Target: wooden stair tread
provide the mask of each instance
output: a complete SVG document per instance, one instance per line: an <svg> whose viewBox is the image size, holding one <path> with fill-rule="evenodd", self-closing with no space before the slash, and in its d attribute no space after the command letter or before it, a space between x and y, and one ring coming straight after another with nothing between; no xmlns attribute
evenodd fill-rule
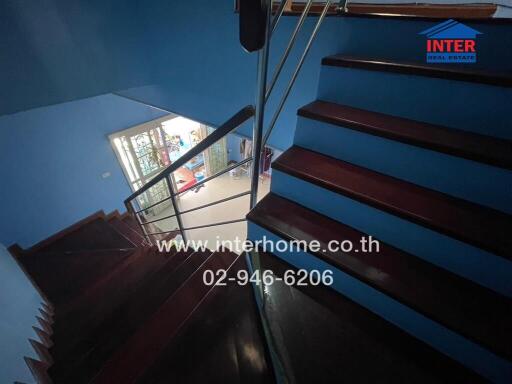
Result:
<svg viewBox="0 0 512 384"><path fill-rule="evenodd" d="M91 379L114 352L135 333L142 324L157 311L160 306L196 271L198 267L206 261L211 252L194 252L178 266L167 263L161 270L145 279L130 296L109 315L88 333L83 333L80 341L76 343L72 351L68 351L65 356L60 354L61 360L56 358L55 363L49 372L52 378L58 382L87 382Z"/></svg>
<svg viewBox="0 0 512 384"><path fill-rule="evenodd" d="M368 235L274 194L269 194L249 213L248 219L287 240L321 241L321 250L327 250L329 241L334 240L349 240L356 246L352 252L319 252L313 253L323 260L415 310L495 352L512 360L512 304L511 300L414 256L381 242L379 253L357 252L361 237Z"/></svg>
<svg viewBox="0 0 512 384"><path fill-rule="evenodd" d="M252 288L249 284L241 286L235 283L228 283L228 286L219 286L210 292L193 313L173 340L165 349L154 364L146 371L137 384L198 383L260 383L265 384L274 382L269 357L266 353L266 342ZM238 271L247 270L243 257L239 258L226 277L235 277Z"/></svg>
<svg viewBox="0 0 512 384"><path fill-rule="evenodd" d="M106 214L101 210L88 216L64 229L41 241L37 243L28 249L24 251L17 243L10 247L11 253L20 255L23 254L27 254L45 250L45 248L72 233L78 230L86 225L99 219L104 219Z"/></svg>
<svg viewBox="0 0 512 384"><path fill-rule="evenodd" d="M491 252L508 259L512 258L510 251L512 247L512 217L504 213L459 199L403 181L339 160L295 146L289 149L273 163L273 168L374 207Z"/></svg>
<svg viewBox="0 0 512 384"><path fill-rule="evenodd" d="M34 378L38 384L53 384L47 373L48 363L31 358L25 357L24 359L32 374Z"/></svg>
<svg viewBox="0 0 512 384"><path fill-rule="evenodd" d="M157 252L149 248L140 248L116 270L109 275L98 281L92 286L77 300L58 312L57 320L54 325L54 336L56 340L62 340L51 351L56 360L66 358L85 337L116 311L124 303L130 300L144 282L151 279L161 270L167 266L167 270L177 267L191 254L187 252L178 252L174 250L168 254Z"/></svg>
<svg viewBox="0 0 512 384"><path fill-rule="evenodd" d="M277 353L284 357L286 373L292 373L295 383L311 383L315 382L328 383L342 382L357 383L429 383L452 382L468 383L485 382L479 376L361 306L323 285L289 286L282 281L276 281L267 288L266 314L271 332L279 341L276 345ZM286 270L298 270L274 256L260 253L259 261L263 270L270 270L282 279Z"/></svg>
<svg viewBox="0 0 512 384"><path fill-rule="evenodd" d="M141 229L135 218L130 214L125 214L122 218L121 220L126 224L133 230L137 232L139 235L144 236L144 234Z"/></svg>
<svg viewBox="0 0 512 384"><path fill-rule="evenodd" d="M204 270L211 270L216 271L220 269L228 270L239 256L230 252L214 252L199 269L195 271L179 289L163 303L159 310L149 318L125 344L111 357L91 383L97 384L104 383L133 383L156 361L165 348L169 344L185 322L204 298L213 288L204 284L203 279Z"/></svg>
<svg viewBox="0 0 512 384"><path fill-rule="evenodd" d="M512 169L512 141L444 127L380 113L329 102L317 100L299 109L298 115L304 117L352 129L373 135L382 137L429 149L504 168Z"/></svg>
<svg viewBox="0 0 512 384"><path fill-rule="evenodd" d="M326 57L322 60L322 65L353 68L367 70L389 72L403 74L424 76L452 80L480 83L485 84L506 87L512 87L512 73L507 72L501 73L488 71L480 69L471 69L446 65L411 62L395 61L377 58L363 58L339 54Z"/></svg>
<svg viewBox="0 0 512 384"><path fill-rule="evenodd" d="M120 234L105 221L104 218L97 218L60 238L38 249L39 252L64 252L73 251L96 250L110 249L133 248L133 244Z"/></svg>
<svg viewBox="0 0 512 384"><path fill-rule="evenodd" d="M121 234L130 241L136 246L141 246L144 242L144 237L137 231L133 229L130 225L126 224L123 220L118 217L113 217L108 220L109 224L113 227Z"/></svg>
<svg viewBox="0 0 512 384"><path fill-rule="evenodd" d="M105 251L60 252L46 253L40 252L24 255L20 260L25 269L35 283L54 304L61 305L65 302L74 298L96 280L113 269L133 252L132 250L111 250Z"/></svg>

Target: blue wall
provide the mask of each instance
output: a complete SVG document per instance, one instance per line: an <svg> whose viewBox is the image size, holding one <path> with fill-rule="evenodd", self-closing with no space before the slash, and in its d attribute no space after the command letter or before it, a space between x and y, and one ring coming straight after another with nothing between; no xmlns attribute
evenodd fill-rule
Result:
<svg viewBox="0 0 512 384"><path fill-rule="evenodd" d="M158 84L124 91L125 94L160 105L184 116L218 126L244 105L254 103L256 71L256 53L246 53L239 44L238 14L233 13L233 1L228 0L216 1L214 6L209 0L199 0L192 3L184 2L152 1L143 10L146 19L151 21L151 27L145 30L145 39L156 47L151 54L154 65L154 78L158 79ZM339 51L338 19L328 18L323 26L305 64L271 140L272 146L283 149L291 145L295 124L297 107L315 99L322 57ZM268 104L273 112L278 101L317 18L311 18L307 21L285 68L284 74ZM282 19L272 44L271 69L275 66L297 21L296 17L287 17ZM250 124L241 131L250 137Z"/></svg>
<svg viewBox="0 0 512 384"><path fill-rule="evenodd" d="M42 299L16 263L14 259L7 251L4 246L0 243L0 306L1 310L0 323L0 383L12 383L16 381L30 383L34 381L29 370L24 361L24 356L38 358L28 340L29 338L39 341L31 326L37 326L36 318Z"/></svg>
<svg viewBox="0 0 512 384"><path fill-rule="evenodd" d="M164 113L114 95L105 95L0 117L0 179L2 183L0 198L2 205L2 219L0 223L0 242L8 245L17 242L23 247L29 246L70 225L101 208L107 212L115 209L124 210L123 201L131 192L107 137L111 133L160 117ZM111 177L104 179L100 176L105 172L111 172Z"/></svg>
<svg viewBox="0 0 512 384"><path fill-rule="evenodd" d="M28 109L107 93L116 90L150 83L151 75L150 55L145 49L150 47L144 40L144 26L138 7L143 4L138 1L112 0L107 1L101 0L17 0L0 2L0 85L0 115Z"/></svg>
<svg viewBox="0 0 512 384"><path fill-rule="evenodd" d="M0 6L0 31L3 37L0 42L0 83L4 85L0 90L0 114L121 90L130 95L156 104L182 115L217 126L242 106L253 102L256 64L256 54L245 53L238 42L238 15L233 13L233 0L217 0L213 6L211 1L177 2L158 0L147 2L140 0L123 1L43 0L36 2L24 0L3 2ZM327 19L322 28L271 140L272 146L283 149L290 145L294 130L297 108L315 98L321 58L336 53L424 61L425 40L418 33L436 23L431 21L383 18L337 17ZM512 65L512 51L503 48L512 44L512 29L509 24L469 23L484 34L478 37L478 64L471 66L510 70ZM297 17L287 17L282 20L272 42L271 69L275 65L296 22ZM308 19L275 94L280 95L313 25L317 17ZM274 96L269 103L270 111L274 111L277 100ZM250 125L242 131L249 136Z"/></svg>
<svg viewBox="0 0 512 384"><path fill-rule="evenodd" d="M43 0L39 2L24 1L4 2L0 5L0 30L4 37L0 43L0 81L4 86L0 87L0 114L121 89L123 94L158 105L179 114L217 127L242 106L253 102L255 88L256 54L245 53L239 44L238 19L231 0L183 2L156 1ZM127 101L114 103L111 96L51 107L0 118L1 156L11 165L2 169L2 183L12 183L9 190L2 188L0 196L14 225L0 227L0 240L6 242L19 241L27 245L97 209L119 207L127 187L118 168L109 180L98 179L100 174L113 168L114 159L103 135L149 119L146 108L134 108ZM271 147L284 149L291 145L296 123L296 109L316 98L322 57L339 52L356 55L423 61L425 39L417 33L435 24L427 21L375 18L327 18L270 140ZM512 52L501 47L511 45L512 29L506 24L470 23L484 34L478 37L478 66L510 71L512 60ZM267 105L272 113L317 17L308 19L272 98ZM275 66L289 36L297 21L297 17L284 17L272 41L271 68ZM48 225L23 225L34 216L34 211L49 221ZM67 176L71 169L83 169L84 178ZM250 137L251 124L245 124L239 132ZM58 208L58 223L49 217ZM60 191L61 197L50 192L52 186ZM20 175L27 171L31 182ZM76 200L78 192L87 194Z"/></svg>
<svg viewBox="0 0 512 384"><path fill-rule="evenodd" d="M240 162L242 159L242 155L240 152L240 145L243 138L243 137L235 134L231 134L227 136L227 139L228 161Z"/></svg>
<svg viewBox="0 0 512 384"><path fill-rule="evenodd" d="M214 8L208 0L198 0L192 4L157 1L152 2L143 10L146 19L151 21L151 27L145 29L145 39L158 48L151 51L154 68L155 84L123 91L127 95L156 104L180 114L218 126L243 105L253 103L255 87L256 54L248 54L240 47L238 39L238 15L233 13L232 0L217 1ZM385 58L424 62L425 52L425 38L417 33L436 24L432 21L382 18L345 17L341 18L327 18L304 66L270 141L271 146L284 149L291 145L296 119L296 112L299 107L315 99L319 75L321 58L338 52L358 56ZM512 51L501 48L512 44L512 28L506 24L469 23L484 34L478 37L478 64L471 66L499 70L510 70L512 66ZM284 75L268 104L272 113L284 87L305 44L308 32L312 30L316 18L309 18L306 23L304 29L284 71ZM287 17L282 19L272 43L270 68L274 68L297 21L297 17ZM246 126L241 132L250 136L250 126Z"/></svg>
<svg viewBox="0 0 512 384"><path fill-rule="evenodd" d="M420 32L437 24L442 21L430 21L414 19L392 18L378 18L347 17L338 19L339 31L338 36L341 52L352 55L373 58L385 58L425 63L426 39ZM512 50L504 48L512 46L512 22L467 22L462 22L483 33L477 37L477 64L461 64L468 69L475 68L482 68L499 71L512 71Z"/></svg>

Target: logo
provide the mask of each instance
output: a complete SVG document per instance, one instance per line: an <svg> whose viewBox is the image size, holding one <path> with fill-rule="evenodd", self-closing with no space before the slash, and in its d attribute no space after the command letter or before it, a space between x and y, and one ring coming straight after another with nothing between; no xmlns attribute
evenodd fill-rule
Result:
<svg viewBox="0 0 512 384"><path fill-rule="evenodd" d="M477 58L476 36L482 33L452 19L451 19L419 33L427 37L426 46L426 59L427 63L475 63Z"/></svg>

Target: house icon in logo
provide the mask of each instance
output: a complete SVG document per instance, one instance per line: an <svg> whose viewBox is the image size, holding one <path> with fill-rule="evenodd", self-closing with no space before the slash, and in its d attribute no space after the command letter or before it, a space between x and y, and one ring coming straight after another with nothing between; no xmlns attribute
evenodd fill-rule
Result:
<svg viewBox="0 0 512 384"><path fill-rule="evenodd" d="M426 58L428 63L476 63L476 37L482 33L478 31L452 19L450 19L433 27L418 33L427 37Z"/></svg>

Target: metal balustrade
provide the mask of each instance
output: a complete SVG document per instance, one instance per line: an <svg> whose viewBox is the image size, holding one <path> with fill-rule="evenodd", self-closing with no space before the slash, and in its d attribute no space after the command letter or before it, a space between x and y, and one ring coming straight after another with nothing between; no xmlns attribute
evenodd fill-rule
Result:
<svg viewBox="0 0 512 384"><path fill-rule="evenodd" d="M308 0L301 14L276 67L273 71L271 81L267 83L270 46L273 35L286 9L287 0L282 0L272 16L272 0L239 0L241 44L249 51L256 51L258 56L257 83L255 106L246 106L240 110L198 144L125 200L125 204L129 212L135 216L146 238L147 244L153 244L154 236L170 234L176 231L151 231L151 226L161 221L176 218L178 229L185 240L187 231L245 221L244 217L239 219L194 226L186 228L183 224L181 215L250 195L250 210L257 204L261 154L273 130L299 74L312 45L329 10L335 2L329 0L325 2L300 58L273 114L268 127L264 129L264 118L266 110L266 103L272 93L300 33L307 17L311 15L313 0ZM200 181L182 191L175 191L171 177L174 172L198 155L231 133L253 116L252 156L228 167L223 170ZM209 203L186 210L180 211L177 202L177 196L252 161L250 190ZM138 200L146 192L164 179L170 196L147 207L142 207ZM146 220L145 213L165 202L170 202L173 208L173 214L152 220ZM337 10L345 11L346 1L340 1Z"/></svg>

